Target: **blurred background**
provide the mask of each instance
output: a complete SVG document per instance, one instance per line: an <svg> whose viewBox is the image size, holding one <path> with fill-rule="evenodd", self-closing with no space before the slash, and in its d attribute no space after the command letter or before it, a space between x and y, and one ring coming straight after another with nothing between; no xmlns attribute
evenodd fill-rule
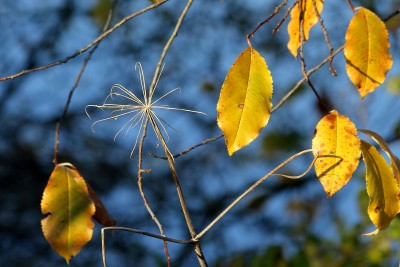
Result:
<svg viewBox="0 0 400 267"><path fill-rule="evenodd" d="M362 162L350 183L328 200L313 170L300 180L289 180L277 177L270 178L241 202L201 239L201 244L209 265L218 267L269 266L397 266L399 262L400 221L396 218L389 228L377 236L365 237L361 235L374 229L367 215L368 198L365 189L365 168ZM142 64L148 86L163 47L169 36L186 1L171 1L132 20L106 38L92 57L73 97L68 116L61 126L59 160L73 163L101 198L118 225L158 233L158 229L145 209L137 188L137 155L129 156L135 141L135 130L112 140L124 122L119 121L96 124L93 132L91 126L95 121L107 117L107 112L90 108L91 120L85 114L86 105L103 103L113 84L119 83L136 94L141 95L139 73L133 68L138 61ZM41 196L54 165L52 161L56 125L86 54L83 54L65 64L0 83L0 266L66 266L65 261L53 251L43 236L40 224L42 216L40 209ZM162 118L177 130L169 130L168 146L174 154L221 133L216 123L216 105L224 78L235 59L247 45L246 35L272 12L282 1L196 0L165 60L165 67L156 92L156 98L177 87L181 90L168 96L160 104L206 112L206 116L174 111L160 112ZM290 155L310 147L315 125L323 114L314 95L305 84L285 104L272 115L269 123L255 142L229 157L222 138L175 160L178 172L195 228L200 231L245 189ZM56 0L50 1L0 0L0 77L6 76L64 58L93 41L100 34L113 0ZM384 85L362 101L345 73L343 54L339 53L333 62L339 76L333 78L327 65L311 76L313 83L328 104L354 121L358 127L376 131L388 141L399 156L400 114L399 15L388 22L394 65ZM144 167L153 171L144 175L144 187L151 206L161 222L168 236L183 239L189 238L167 162L153 157L148 152L162 156L162 150L153 134L149 133L144 152ZM274 36L270 33L286 12L286 8L258 31L252 41L253 46L265 57L274 78L273 104L277 104L301 78L300 60L292 57L286 47L288 39L286 21ZM162 241L131 233L116 232L106 236L108 266L167 266ZM322 15L334 48L341 47L352 12L344 1L326 1ZM100 225L96 224L92 241L71 261L70 266L102 266L101 255ZM305 56L308 68L312 68L329 54L322 33L317 25L311 31L310 40L305 46ZM191 246L169 244L172 266L198 266ZM111 26L126 16L151 4L144 0L117 0ZM354 5L367 7L384 18L400 7L397 1L353 0ZM305 155L288 165L282 172L294 175L302 173L312 161L311 155Z"/></svg>

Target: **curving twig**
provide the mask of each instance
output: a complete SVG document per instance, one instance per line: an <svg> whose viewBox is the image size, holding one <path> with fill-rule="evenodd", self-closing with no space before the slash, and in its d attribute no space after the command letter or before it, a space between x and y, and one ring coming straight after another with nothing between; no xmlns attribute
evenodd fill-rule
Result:
<svg viewBox="0 0 400 267"><path fill-rule="evenodd" d="M198 240L200 238L214 226L223 217L245 197L264 181L275 174L276 171L277 171L290 162L296 158L304 154L308 153L313 152L313 149L306 149L308 150L301 151L290 157L276 167L267 174L262 177L252 185L239 196L229 205L210 223L197 235L195 236L194 240ZM315 160L318 156L318 153L314 158L313 162L315 162ZM310 167L307 170L309 171Z"/></svg>
<svg viewBox="0 0 400 267"><path fill-rule="evenodd" d="M71 100L76 89L77 88L84 71L93 54L96 50L100 44L101 40L89 51L89 52L84 61L78 74L73 86L70 91L63 111L62 115L56 125L55 134L54 154L53 158L53 162L56 166L57 162L57 158L59 147L60 140L59 139L59 132L62 121L66 118ZM102 31L103 33L106 31L110 24L113 13L113 8L116 2L115 0L110 10L105 24Z"/></svg>
<svg viewBox="0 0 400 267"><path fill-rule="evenodd" d="M165 3L170 0L162 0L158 2L139 11L125 17L119 22L114 26L100 35L88 45L78 50L71 55L65 58L46 65L27 70L24 70L18 73L9 76L1 77L0 82L2 81L11 80L32 72L40 71L46 69L59 65L63 64L85 52L92 47L99 43L109 35L119 28L127 22L137 16L140 15Z"/></svg>

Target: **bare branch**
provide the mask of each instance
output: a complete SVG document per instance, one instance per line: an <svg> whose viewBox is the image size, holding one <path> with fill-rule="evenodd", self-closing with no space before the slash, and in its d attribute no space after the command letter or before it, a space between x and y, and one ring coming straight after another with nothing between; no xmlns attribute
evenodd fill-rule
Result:
<svg viewBox="0 0 400 267"><path fill-rule="evenodd" d="M62 121L66 118L71 100L75 91L79 84L80 80L87 65L91 58L91 57L96 50L100 44L101 40L89 51L89 52L84 61L75 81L73 86L70 91L64 108L63 113L56 125L55 134L55 141L54 150L53 163L57 165L57 158L60 140L59 142L59 131ZM105 24L102 31L103 33L106 32L107 28L109 27L110 23L113 13L113 7L111 7Z"/></svg>
<svg viewBox="0 0 400 267"><path fill-rule="evenodd" d="M31 69L22 71L16 74L0 78L0 82L2 81L11 80L32 72L40 71L46 69L59 65L63 64L85 52L92 47L99 43L109 35L119 28L127 22L137 16L142 14L163 4L169 0L162 0L156 3L141 10L125 17L113 27L103 33L99 36L93 41L85 47L80 49L73 54L65 58L46 65Z"/></svg>
<svg viewBox="0 0 400 267"><path fill-rule="evenodd" d="M316 0L312 0L314 10L317 16L319 21L320 27L323 33L325 41L327 45L329 50L330 62L330 67L329 67L332 73L332 76L337 76L336 71L333 66L333 58L332 54L334 50L330 41L329 38L327 31L323 23L323 20L319 12L316 4Z"/></svg>
<svg viewBox="0 0 400 267"><path fill-rule="evenodd" d="M270 21L275 15L279 13L282 8L287 4L288 0L284 0L281 4L277 6L273 12L264 20L262 22L258 23L257 27L255 27L252 31L252 32L247 35L247 40L250 47L251 45L250 40L258 30L260 28L266 23Z"/></svg>

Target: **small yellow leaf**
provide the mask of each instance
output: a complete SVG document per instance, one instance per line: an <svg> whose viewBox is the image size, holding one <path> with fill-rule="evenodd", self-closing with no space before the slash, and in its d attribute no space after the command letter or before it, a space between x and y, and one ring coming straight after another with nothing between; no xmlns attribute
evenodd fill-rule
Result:
<svg viewBox="0 0 400 267"><path fill-rule="evenodd" d="M45 237L55 251L64 258L69 263L70 259L79 253L82 247L91 239L94 225L91 219L95 211L95 206L92 200L90 199L85 181L73 165L69 163L57 164L50 177L48 183L44 191L41 203L41 207L42 213L47 216L41 220L42 228Z"/></svg>
<svg viewBox="0 0 400 267"><path fill-rule="evenodd" d="M390 159L390 166L392 173L398 184L400 184L400 166L398 158L395 156L384 139L378 134L377 133L370 130L361 129L359 131L371 137L374 141L378 143L382 150L386 152Z"/></svg>
<svg viewBox="0 0 400 267"><path fill-rule="evenodd" d="M366 187L370 200L368 210L369 217L373 223L378 229L365 235L372 235L377 233L382 230L386 229L399 211L399 204L398 199L399 191L397 183L392 174L386 161L376 148L364 141L361 141L361 147L364 161L366 165Z"/></svg>
<svg viewBox="0 0 400 267"><path fill-rule="evenodd" d="M318 158L314 165L316 174L320 181L328 197L330 197L344 186L351 178L358 165L361 152L360 149L360 140L357 135L357 129L351 120L334 110L320 120L317 124L312 142L312 147L316 156L318 152Z"/></svg>
<svg viewBox="0 0 400 267"><path fill-rule="evenodd" d="M303 21L303 32L304 42L308 40L310 31L313 26L318 22L318 17L315 11L314 6L312 0L301 0L301 9L298 2L291 11L291 19L288 25L288 31L289 37L288 48L291 53L294 57L297 57L298 50L301 44L300 29L301 31L301 21ZM316 4L317 8L319 14L321 14L324 4L323 0L316 0Z"/></svg>
<svg viewBox="0 0 400 267"><path fill-rule="evenodd" d="M271 100L273 91L272 76L264 59L254 48L250 47L242 52L236 60L229 71L222 86L219 99L217 106L218 117L217 122L224 134L229 156L238 150L252 142L259 134L262 128L266 126L270 117L270 111L272 104Z"/></svg>
<svg viewBox="0 0 400 267"><path fill-rule="evenodd" d="M391 69L393 62L389 50L390 44L388 38L388 32L383 21L378 16L368 9L360 8L350 22L346 33L344 49L344 54L346 61L346 68L349 78L356 87L363 99L369 93L374 91L377 87L383 83L386 77L386 73Z"/></svg>

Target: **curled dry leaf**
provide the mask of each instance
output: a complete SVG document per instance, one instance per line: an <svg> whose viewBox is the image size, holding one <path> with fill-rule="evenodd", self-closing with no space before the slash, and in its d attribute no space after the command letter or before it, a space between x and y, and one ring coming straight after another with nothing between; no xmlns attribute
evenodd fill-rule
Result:
<svg viewBox="0 0 400 267"><path fill-rule="evenodd" d="M317 124L312 142L312 147L315 155L319 154L314 166L316 174L324 189L328 197L330 197L344 186L351 178L358 165L361 152L360 147L360 140L357 135L357 130L353 122L348 118L340 114L334 110L320 120Z"/></svg>

